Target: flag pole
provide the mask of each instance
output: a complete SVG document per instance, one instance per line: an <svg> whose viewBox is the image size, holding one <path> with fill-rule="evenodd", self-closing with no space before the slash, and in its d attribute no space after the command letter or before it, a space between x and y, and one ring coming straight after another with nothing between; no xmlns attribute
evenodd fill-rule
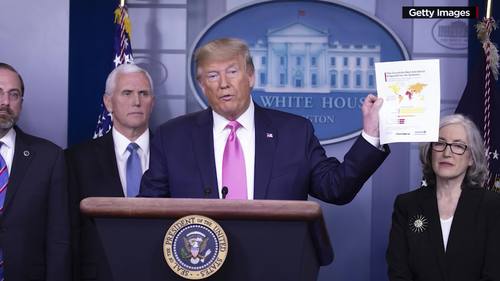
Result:
<svg viewBox="0 0 500 281"><path fill-rule="evenodd" d="M120 7L124 7L125 3L125 0L120 0ZM489 1L488 4L489 6Z"/></svg>
<svg viewBox="0 0 500 281"><path fill-rule="evenodd" d="M487 0L486 18L489 19L491 16L491 8L492 0Z"/></svg>
<svg viewBox="0 0 500 281"><path fill-rule="evenodd" d="M485 148L485 152L487 159L488 177L485 184L490 188L492 188L494 179L490 167L491 139L491 95L492 86L498 78L499 58L498 51L495 45L491 42L490 37L491 32L497 28L496 22L491 16L491 0L487 0L486 15L481 22L476 25L477 35L478 38L482 44L486 61L485 64L484 91L483 106L484 113L483 118L483 139Z"/></svg>

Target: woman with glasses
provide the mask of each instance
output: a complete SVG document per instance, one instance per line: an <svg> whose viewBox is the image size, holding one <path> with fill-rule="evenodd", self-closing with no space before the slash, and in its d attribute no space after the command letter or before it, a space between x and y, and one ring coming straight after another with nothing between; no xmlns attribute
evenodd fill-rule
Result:
<svg viewBox="0 0 500 281"><path fill-rule="evenodd" d="M425 182L421 188L398 196L395 201L389 244L387 252L388 273L390 281L417 280L428 281L448 281L500 280L500 194L481 188L487 176L487 161L480 132L471 120L459 114L442 117L438 141L421 146L420 154Z"/></svg>

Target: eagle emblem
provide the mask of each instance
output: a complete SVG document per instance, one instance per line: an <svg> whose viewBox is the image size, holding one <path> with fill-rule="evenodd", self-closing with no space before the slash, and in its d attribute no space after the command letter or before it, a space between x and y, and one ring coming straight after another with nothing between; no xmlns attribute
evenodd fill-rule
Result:
<svg viewBox="0 0 500 281"><path fill-rule="evenodd" d="M211 250L207 249L207 243L209 238L206 237L206 235L198 231L194 231L189 233L183 238L184 242L184 247L180 251L180 255L182 259L188 260L195 265L200 262L204 263L206 258L211 254Z"/></svg>

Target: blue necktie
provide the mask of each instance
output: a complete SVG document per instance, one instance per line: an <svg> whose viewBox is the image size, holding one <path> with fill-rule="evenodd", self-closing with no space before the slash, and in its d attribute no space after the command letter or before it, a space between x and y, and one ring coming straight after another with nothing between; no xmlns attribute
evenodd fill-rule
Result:
<svg viewBox="0 0 500 281"><path fill-rule="evenodd" d="M135 143L131 143L127 146L127 150L130 154L127 160L126 171L127 197L135 197L139 192L140 183L142 175L141 161L137 152L139 146Z"/></svg>
<svg viewBox="0 0 500 281"><path fill-rule="evenodd" d="M3 209L7 191L8 177L9 177L8 170L6 163L3 157L0 154L0 213L3 213ZM0 281L4 281L4 268L3 251L4 250L0 249ZM3 144L4 143L0 142L0 149Z"/></svg>

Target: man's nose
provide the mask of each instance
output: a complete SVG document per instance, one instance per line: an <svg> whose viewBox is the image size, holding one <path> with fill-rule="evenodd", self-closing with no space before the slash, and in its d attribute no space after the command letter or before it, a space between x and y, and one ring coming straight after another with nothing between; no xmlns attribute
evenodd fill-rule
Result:
<svg viewBox="0 0 500 281"><path fill-rule="evenodd" d="M2 91L0 91L0 104L3 105L9 105L10 103L10 98L8 94Z"/></svg>
<svg viewBox="0 0 500 281"><path fill-rule="evenodd" d="M226 74L221 74L220 77L220 88L224 89L229 87L228 80L226 76Z"/></svg>
<svg viewBox="0 0 500 281"><path fill-rule="evenodd" d="M132 99L133 105L139 106L141 103L141 97L140 93L136 93L132 94Z"/></svg>

